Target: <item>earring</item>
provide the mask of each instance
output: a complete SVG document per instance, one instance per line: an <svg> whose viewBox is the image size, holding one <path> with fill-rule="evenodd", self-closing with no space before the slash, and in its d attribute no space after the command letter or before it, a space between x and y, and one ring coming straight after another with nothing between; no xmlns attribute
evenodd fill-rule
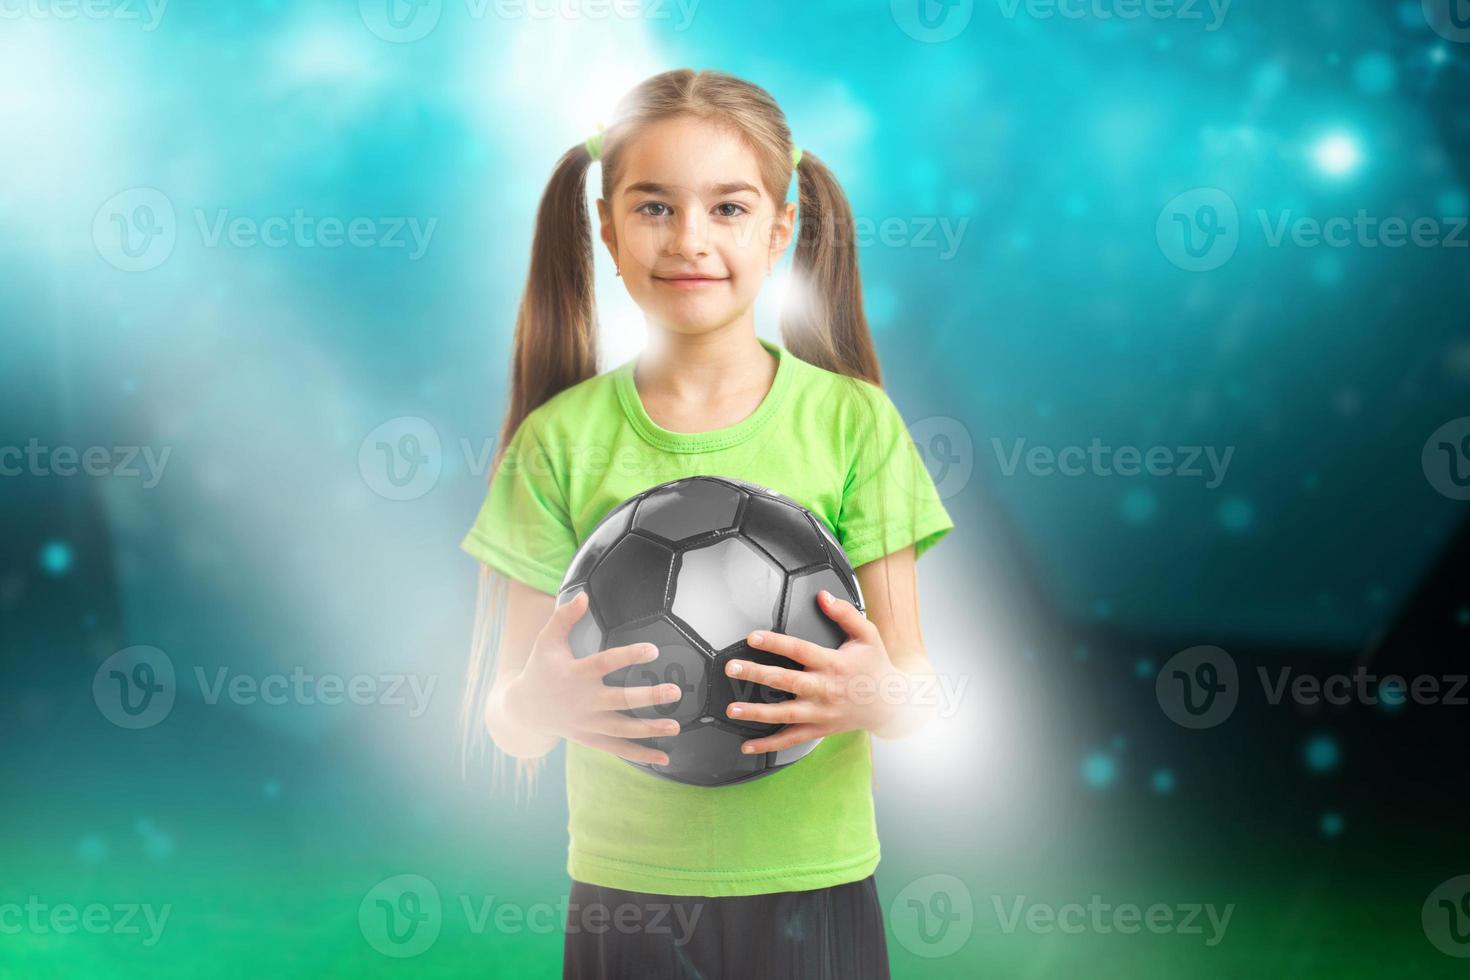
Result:
<svg viewBox="0 0 1470 980"><path fill-rule="evenodd" d="M615 273L615 277L621 277L621 270L616 268Z"/></svg>

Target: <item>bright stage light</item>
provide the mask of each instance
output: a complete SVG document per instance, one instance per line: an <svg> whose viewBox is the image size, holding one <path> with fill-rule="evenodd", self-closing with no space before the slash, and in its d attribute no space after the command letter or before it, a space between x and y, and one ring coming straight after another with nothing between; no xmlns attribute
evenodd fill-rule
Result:
<svg viewBox="0 0 1470 980"><path fill-rule="evenodd" d="M1361 162L1361 150L1356 140L1347 134L1335 133L1322 138L1313 149L1313 157L1319 169L1330 176L1344 176L1355 170Z"/></svg>

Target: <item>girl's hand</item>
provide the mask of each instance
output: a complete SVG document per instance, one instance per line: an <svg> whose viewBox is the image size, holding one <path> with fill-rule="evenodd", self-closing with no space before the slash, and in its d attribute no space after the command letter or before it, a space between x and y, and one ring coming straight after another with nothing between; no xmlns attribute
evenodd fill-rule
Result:
<svg viewBox="0 0 1470 980"><path fill-rule="evenodd" d="M544 735L563 737L635 762L668 765L666 753L630 740L677 734L680 725L672 719L651 720L623 715L621 710L675 702L683 695L677 684L637 687L607 686L603 681L604 676L629 665L650 662L658 657L654 644L640 643L612 648L581 659L574 657L569 640L571 629L587 610L588 600L585 591L556 609L538 634L523 670L507 686L503 707L518 724Z"/></svg>
<svg viewBox="0 0 1470 980"><path fill-rule="evenodd" d="M789 725L776 734L743 742L742 752L759 753L778 750L827 735L852 730L885 731L897 718L909 700L909 677L892 663L877 627L851 603L824 591L819 592L819 607L851 637L836 650L788 635L769 631L755 631L746 640L751 647L779 655L804 665L804 671L765 665L746 660L730 660L726 666L727 675L794 694L795 698L775 703L731 702L726 713L735 720Z"/></svg>

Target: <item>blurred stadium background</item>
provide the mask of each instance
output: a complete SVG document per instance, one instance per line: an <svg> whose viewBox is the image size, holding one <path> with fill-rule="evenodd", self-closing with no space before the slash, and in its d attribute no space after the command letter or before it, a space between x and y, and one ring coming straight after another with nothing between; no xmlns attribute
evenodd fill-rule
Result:
<svg viewBox="0 0 1470 980"><path fill-rule="evenodd" d="M784 107L798 141L835 168L856 211L865 294L890 393L910 423L959 528L920 565L930 658L962 692L953 712L918 741L879 745L880 871L895 977L1461 977L1470 948L1465 707L1449 695L1470 661L1470 230L1470 14L1462 0L1132 3L1122 0L846 3L250 2L0 2L0 489L6 533L0 537L0 977L559 977L566 837L559 753L533 799L491 790L488 762L462 767L455 727L472 610L475 564L455 548L483 496L535 207L551 165L637 80L668 67L719 67L766 86ZM1388 697L1372 680L1340 706L1273 692L1281 680L1362 672L1438 681L1438 697ZM599 254L606 367L637 352L641 322ZM1227 714L1200 722L1175 695L1234 669ZM424 917L412 939L383 932L378 903ZM1174 926L1127 930L1117 906L1166 909ZM167 693L144 710L113 687L122 676ZM777 285L761 301L761 332L773 338ZM326 704L320 678L361 688Z"/></svg>

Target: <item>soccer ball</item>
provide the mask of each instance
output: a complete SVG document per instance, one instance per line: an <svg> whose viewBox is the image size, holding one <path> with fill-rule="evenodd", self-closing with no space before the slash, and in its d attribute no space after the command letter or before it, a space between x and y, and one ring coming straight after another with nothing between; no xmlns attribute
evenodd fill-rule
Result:
<svg viewBox="0 0 1470 980"><path fill-rule="evenodd" d="M632 688L674 682L684 693L676 702L626 710L625 714L652 719L671 717L681 723L679 734L640 740L667 753L668 766L628 763L665 779L701 786L724 786L766 776L807 756L821 739L769 753L741 754L742 741L780 731L784 725L731 720L724 709L732 701L775 703L794 695L725 675L725 664L733 658L803 670L800 663L747 646L744 638L756 628L789 634L836 649L848 636L818 607L817 594L823 588L864 608L856 576L840 545L813 514L794 501L760 485L722 477L697 476L659 484L625 501L606 516L576 552L560 586L558 606L586 590L590 606L571 630L571 648L578 659L612 647L651 641L660 651L656 660L610 672L604 683Z"/></svg>

